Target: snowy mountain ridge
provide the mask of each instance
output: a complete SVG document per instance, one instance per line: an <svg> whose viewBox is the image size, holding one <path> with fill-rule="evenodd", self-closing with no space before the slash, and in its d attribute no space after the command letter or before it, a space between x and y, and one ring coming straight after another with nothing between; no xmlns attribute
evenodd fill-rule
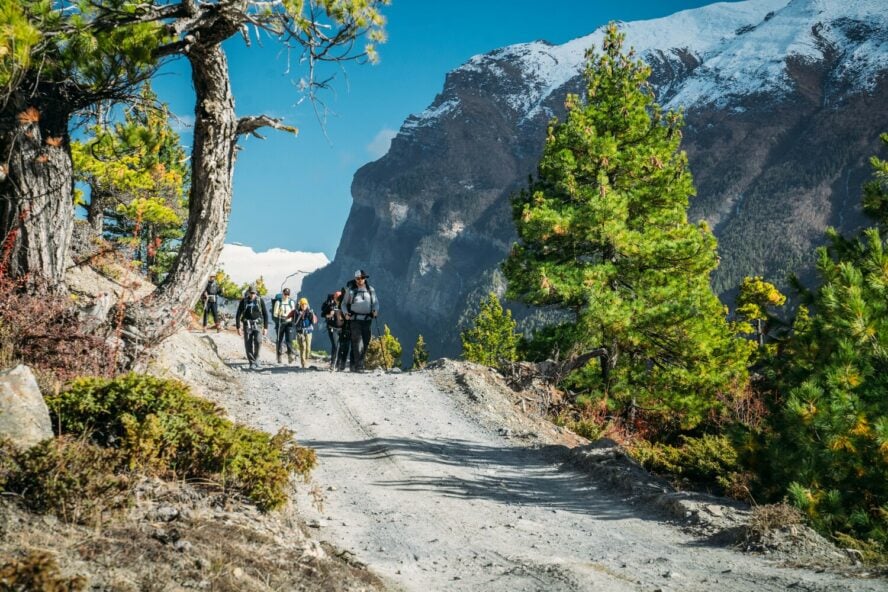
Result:
<svg viewBox="0 0 888 592"><path fill-rule="evenodd" d="M621 23L620 28L626 35L626 45L633 48L642 59L667 70L687 74L658 87L658 99L668 108L685 110L706 106L742 110L742 98L763 93L782 96L791 91L793 82L787 67L790 60L808 63L832 58L840 60L838 81L850 92L871 89L879 73L888 70L888 11L884 0L748 0L744 2L722 2L656 19ZM600 49L606 27L601 27L591 34L560 45L552 45L544 41L518 44L473 57L448 76L490 75L503 77L507 68L519 68L523 83L500 98L525 121L543 112L551 116L543 104L551 95L581 73L588 47ZM452 98L439 105L440 98L431 107L417 116L412 116L403 124L402 133L426 125L460 107Z"/></svg>

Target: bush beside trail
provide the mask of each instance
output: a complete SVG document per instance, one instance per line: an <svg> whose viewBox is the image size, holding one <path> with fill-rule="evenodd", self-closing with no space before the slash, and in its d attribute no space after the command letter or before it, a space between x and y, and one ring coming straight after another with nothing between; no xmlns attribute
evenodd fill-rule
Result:
<svg viewBox="0 0 888 592"><path fill-rule="evenodd" d="M215 481L227 491L242 493L264 510L276 509L285 503L291 474L307 475L317 459L313 450L298 446L291 432L283 430L273 436L232 422L223 417L220 407L191 394L189 388L181 382L136 374L130 374L116 379L81 378L74 381L63 392L46 397L54 422L61 433L83 438L98 445L119 451L119 469L171 476L178 478Z"/></svg>

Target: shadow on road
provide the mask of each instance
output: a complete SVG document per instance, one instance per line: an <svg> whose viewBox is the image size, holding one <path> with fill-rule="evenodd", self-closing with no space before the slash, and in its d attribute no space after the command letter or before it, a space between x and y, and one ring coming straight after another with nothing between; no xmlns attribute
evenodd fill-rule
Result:
<svg viewBox="0 0 888 592"><path fill-rule="evenodd" d="M655 518L654 514L643 517L641 508L633 506L621 496L595 483L589 476L561 466L565 448L560 446L529 448L480 445L475 442L453 439L373 438L359 441L299 440L302 444L314 448L321 458L347 457L358 460L377 461L385 458L413 463L433 463L445 467L438 470L447 474L410 476L408 471L398 471L402 478L386 479L377 478L373 485L407 491L429 491L449 497L483 500L594 515L603 519L642 518Z"/></svg>

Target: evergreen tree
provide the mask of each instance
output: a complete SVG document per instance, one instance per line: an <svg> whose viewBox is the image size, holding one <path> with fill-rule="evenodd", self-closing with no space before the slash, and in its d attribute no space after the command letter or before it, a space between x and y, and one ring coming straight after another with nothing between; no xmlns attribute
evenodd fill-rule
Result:
<svg viewBox="0 0 888 592"><path fill-rule="evenodd" d="M561 341L576 354L600 358L600 371L583 370L578 383L612 404L653 407L679 412L686 426L695 424L715 403L715 394L744 379L748 346L731 335L724 309L710 289L709 278L718 263L715 238L704 222L689 224L686 211L694 191L685 153L680 150L682 118L679 113L662 111L649 84L650 68L623 51L624 36L613 24L608 27L601 55L591 50L587 54L585 98L568 95L566 121L550 124L536 181L513 199L513 212L519 239L503 268L509 282L508 296L536 306L556 306L572 311L575 321L560 326Z"/></svg>
<svg viewBox="0 0 888 592"><path fill-rule="evenodd" d="M90 187L90 200L86 207L88 220L96 234L104 236L130 248L133 257L155 283L160 281L175 257L177 243L184 236L189 172L186 154L177 135L169 125L169 111L165 105L158 105L156 96L147 84L142 90L139 103L125 112L122 121L93 127L94 136L85 142L72 142L72 156L76 179L85 182Z"/></svg>
<svg viewBox="0 0 888 592"><path fill-rule="evenodd" d="M517 349L520 339L520 334L516 332L516 323L512 318L510 310L504 310L495 292L490 292L487 299L481 302L479 312L475 319L472 327L462 332L461 336L464 358L470 361L496 368L500 367L506 362L517 360Z"/></svg>
<svg viewBox="0 0 888 592"><path fill-rule="evenodd" d="M830 246L819 248L817 268L822 284L810 294L815 314L809 317L807 308L801 308L793 326L793 335L779 358L777 384L780 396L767 439L768 468L760 473L776 499L788 493L791 501L804 510L821 531L872 540L888 553L888 367L888 243L885 238L888 162L873 158L874 178L865 188L864 202L867 211L877 216L880 227L869 228L857 239L849 240L830 230ZM881 137L888 145L888 134Z"/></svg>
<svg viewBox="0 0 888 592"><path fill-rule="evenodd" d="M423 336L419 334L413 349L413 360L412 369L416 370L424 368L427 364L429 360L429 356Z"/></svg>
<svg viewBox="0 0 888 592"><path fill-rule="evenodd" d="M784 306L786 298L776 287L759 276L754 277L745 277L741 283L736 303L737 307L735 312L739 321L736 328L739 332L754 335L759 347L764 347L766 337L772 329L773 325L779 322L772 309Z"/></svg>
<svg viewBox="0 0 888 592"><path fill-rule="evenodd" d="M365 358L365 366L369 369L381 368L387 370L401 365L402 347L399 341L391 332L388 326L384 324L384 334L380 337L376 337L372 338L369 344Z"/></svg>

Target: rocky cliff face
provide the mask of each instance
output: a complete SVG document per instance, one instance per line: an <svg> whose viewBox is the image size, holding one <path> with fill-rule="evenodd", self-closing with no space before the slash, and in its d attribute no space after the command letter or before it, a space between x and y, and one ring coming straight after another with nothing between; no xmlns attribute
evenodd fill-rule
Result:
<svg viewBox="0 0 888 592"><path fill-rule="evenodd" d="M652 81L660 104L686 111L685 143L698 191L688 216L707 219L720 241L721 265L713 280L717 292L728 293L744 275L762 275L780 283L791 270L809 278L814 246L823 243L823 230L830 225L849 233L865 224L859 208L860 185L869 175L868 157L878 150L878 133L888 130L888 19L880 0L841 3L830 0L752 0L680 12L667 18L623 24L628 43L653 67ZM452 355L459 352L458 326L472 316L479 300L490 288L503 288L496 271L515 238L508 197L524 186L535 171L550 117L562 117L565 93L581 91L585 49L599 46L604 32L600 31L557 47L543 42L515 45L476 57L447 75L444 89L424 113L406 119L386 156L359 169L352 184L354 202L334 262L305 279L303 290L315 301L350 277L355 268L367 269L380 295L384 318L409 352L418 332L423 334L434 355Z"/></svg>

